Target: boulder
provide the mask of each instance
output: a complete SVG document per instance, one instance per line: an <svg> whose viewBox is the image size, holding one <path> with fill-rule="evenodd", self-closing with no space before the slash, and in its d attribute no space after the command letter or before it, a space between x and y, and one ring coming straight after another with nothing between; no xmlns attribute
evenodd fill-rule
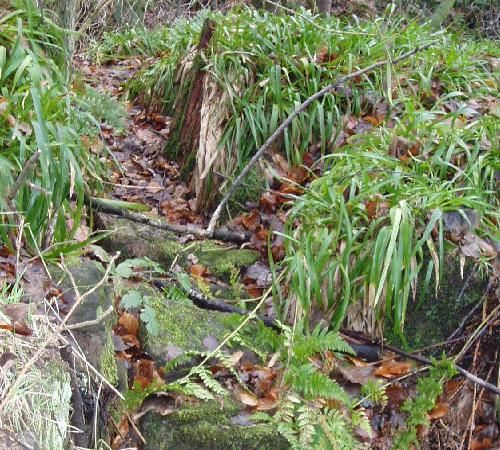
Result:
<svg viewBox="0 0 500 450"><path fill-rule="evenodd" d="M260 259L258 252L247 249L238 249L233 246L222 245L217 241L209 240L189 242L185 244L181 243L175 234L145 224L141 224L105 213L98 213L96 217L96 224L99 230L108 230L109 234L100 242L101 246L111 253L121 251L121 259L140 258L147 257L161 264L164 268L168 269L174 261L182 267L186 267L190 260L207 267L213 274L223 279L228 280L232 272L251 265Z"/></svg>
<svg viewBox="0 0 500 450"><path fill-rule="evenodd" d="M157 335L149 332L145 322L141 318L140 337L143 348L159 365L163 365L174 355L188 351L205 352L211 350L211 343L220 341L233 330L225 324L224 318L227 314L200 309L187 300L176 300L167 298L160 292L145 285L139 289L145 299L145 302L153 309L158 325Z"/></svg>
<svg viewBox="0 0 500 450"><path fill-rule="evenodd" d="M141 431L146 441L144 450L190 450L194 449L213 450L278 450L290 448L287 442L277 431L274 425L266 424L253 424L242 415L239 405L230 400L226 400L222 403L212 401L184 407L179 411L166 416L151 412L143 417L140 425Z"/></svg>

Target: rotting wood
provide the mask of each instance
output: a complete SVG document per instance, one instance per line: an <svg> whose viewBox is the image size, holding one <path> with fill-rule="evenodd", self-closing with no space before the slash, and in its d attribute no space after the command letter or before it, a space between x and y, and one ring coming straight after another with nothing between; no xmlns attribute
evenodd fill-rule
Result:
<svg viewBox="0 0 500 450"><path fill-rule="evenodd" d="M171 129L178 130L178 135L175 144L178 150L175 156L181 166L184 166L187 162L191 153L196 150L199 144L201 121L201 117L200 112L203 100L204 92L204 72L202 68L194 64L192 69L192 73L182 74L181 79L184 75L189 77L189 90L187 93L187 99L185 103L179 104L179 99L176 100L176 105ZM204 23L201 33L200 40L192 57L195 62L197 58L201 58L201 53L205 51L208 47L215 29L215 21L207 19ZM184 84L185 80L179 79L180 85Z"/></svg>
<svg viewBox="0 0 500 450"><path fill-rule="evenodd" d="M95 197L85 196L85 203L96 210L118 216L134 222L144 224L156 228L172 232L178 234L191 234L199 238L206 238L206 231L202 228L198 226L190 224L186 225L172 224L158 216L157 218L152 218L146 215L115 207L100 199ZM215 239L226 242L243 243L249 242L251 236L250 233L233 231L223 228L214 230L212 237Z"/></svg>

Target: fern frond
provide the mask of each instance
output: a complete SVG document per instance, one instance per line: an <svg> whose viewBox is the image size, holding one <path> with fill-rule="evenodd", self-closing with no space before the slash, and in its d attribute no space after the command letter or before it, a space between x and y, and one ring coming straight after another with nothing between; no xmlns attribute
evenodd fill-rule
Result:
<svg viewBox="0 0 500 450"><path fill-rule="evenodd" d="M188 380L185 384L179 385L180 387L179 392L183 393L184 395L194 397L200 400L204 400L205 401L210 400L214 400L214 395L207 389L201 385L197 383L192 382Z"/></svg>
<svg viewBox="0 0 500 450"><path fill-rule="evenodd" d="M386 392L385 387L379 380L368 379L365 384L361 388L361 395L367 399L368 399L374 404L378 405L385 406L388 400Z"/></svg>
<svg viewBox="0 0 500 450"><path fill-rule="evenodd" d="M305 362L311 356L320 352L329 351L345 353L355 355L355 353L351 347L343 340L337 332L321 330L318 326L309 337L302 336L294 342L293 349L295 357L301 362Z"/></svg>
<svg viewBox="0 0 500 450"><path fill-rule="evenodd" d="M277 426L278 431L289 443L293 450L301 450L304 448L300 444L298 436L298 432L294 428L292 423L280 422Z"/></svg>
<svg viewBox="0 0 500 450"><path fill-rule="evenodd" d="M299 441L303 449L304 448L310 448L312 442L314 437L315 431L315 427L317 422L318 410L311 408L309 405L305 404L300 406L297 411L298 413L296 421L299 431Z"/></svg>
<svg viewBox="0 0 500 450"><path fill-rule="evenodd" d="M357 443L352 434L352 430L345 418L339 410L327 410L320 417L319 415L318 425L313 448L338 449L352 450L356 448Z"/></svg>
<svg viewBox="0 0 500 450"><path fill-rule="evenodd" d="M310 399L319 397L337 400L345 404L350 404L350 398L344 390L338 383L319 372L310 364L305 364L298 367L291 367L285 378L287 383L291 385L296 392L301 392L305 397Z"/></svg>
<svg viewBox="0 0 500 450"><path fill-rule="evenodd" d="M364 407L356 410L352 410L351 415L351 422L352 428L358 428L366 432L370 436L372 436L372 430L370 422L367 416Z"/></svg>
<svg viewBox="0 0 500 450"><path fill-rule="evenodd" d="M201 368L196 371L196 373L200 378L203 382L206 387L211 391L221 396L227 396L228 394L227 390L223 388L219 382L213 378L213 374L204 368Z"/></svg>

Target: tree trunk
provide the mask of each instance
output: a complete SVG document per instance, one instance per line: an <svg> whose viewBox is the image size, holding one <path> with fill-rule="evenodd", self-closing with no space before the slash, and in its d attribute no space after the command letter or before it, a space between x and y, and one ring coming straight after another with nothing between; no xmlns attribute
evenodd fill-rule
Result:
<svg viewBox="0 0 500 450"><path fill-rule="evenodd" d="M440 28L451 12L455 4L455 0L442 0L440 4L439 4L434 12L431 17L431 23L432 27L436 29Z"/></svg>
<svg viewBox="0 0 500 450"><path fill-rule="evenodd" d="M191 154L196 151L199 143L200 125L200 111L204 96L204 73L202 66L200 53L208 47L215 28L214 22L210 20L206 20L203 26L199 43L194 52L183 61L178 69L181 73L177 82L179 91L177 96L172 124L174 135L170 140L172 144L167 149L168 153L178 161L182 168L187 164ZM190 66L187 70L184 66ZM190 61L186 60L190 57Z"/></svg>
<svg viewBox="0 0 500 450"><path fill-rule="evenodd" d="M57 0L57 12L62 26L66 29L71 31L75 31L76 23L76 17L78 12L80 8L80 0ZM71 33L67 33L65 36L66 52L67 50L68 61L71 61L74 49L75 43L75 36Z"/></svg>
<svg viewBox="0 0 500 450"><path fill-rule="evenodd" d="M319 13L327 15L330 15L331 10L331 6L332 0L316 0L316 6Z"/></svg>

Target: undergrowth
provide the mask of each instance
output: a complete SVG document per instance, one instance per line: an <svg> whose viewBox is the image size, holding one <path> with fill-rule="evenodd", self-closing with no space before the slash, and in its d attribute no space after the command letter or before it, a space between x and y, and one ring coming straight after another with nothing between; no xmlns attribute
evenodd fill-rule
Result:
<svg viewBox="0 0 500 450"><path fill-rule="evenodd" d="M408 301L416 295L418 277L423 271L427 285L433 276L439 286L444 251L457 247L445 242L447 234L441 219L449 212L474 210L480 218L475 232L484 238L497 235L498 209L495 174L498 169L497 122L498 74L493 69L499 50L492 41L463 40L461 35L442 31L433 34L429 26L395 17L390 7L385 16L371 21L345 21L335 18L316 17L303 10L291 15L270 14L246 9L222 15L215 13L208 15L215 23L215 31L204 57L204 69L228 98L220 106L226 117L219 147L227 176L234 176L293 109L305 99L341 76L386 58L387 66L363 76L320 100L295 119L273 151L283 151L290 165L300 164L304 153L318 151L321 160L312 169L322 174L295 203L288 221L286 262L291 274L292 295L298 299L300 311L307 318L318 308L337 329L345 319L351 305L359 301L370 313L356 325L372 333L377 323L386 316L397 334L403 332ZM181 72L189 69L189 56L207 13L203 13L187 26L182 21L172 26L168 54L136 74L128 86L132 98L146 88L146 103L160 105L171 114L184 95ZM395 66L391 63L399 54L433 41L433 45ZM280 317L288 317L290 302L276 306ZM482 254L484 263L492 255Z"/></svg>
<svg viewBox="0 0 500 450"><path fill-rule="evenodd" d="M66 54L64 47L64 32L50 18L49 13L42 16L31 1L18 1L18 9L12 10L0 18L1 33L0 38L0 143L2 150L0 157L0 238L7 243L12 240L12 231L18 227L22 218L27 229L25 233L28 244L33 250L48 246L55 242L66 242L74 236L81 220L85 185L85 173L104 174L104 168L97 158L86 148L80 134L97 132L99 123L94 119L78 127L74 122L74 109L85 111L85 107L70 90L70 74L67 69ZM41 152L39 158L29 172L23 174L26 178L16 191L11 191L29 158L37 151ZM87 111L89 119L91 112Z"/></svg>

